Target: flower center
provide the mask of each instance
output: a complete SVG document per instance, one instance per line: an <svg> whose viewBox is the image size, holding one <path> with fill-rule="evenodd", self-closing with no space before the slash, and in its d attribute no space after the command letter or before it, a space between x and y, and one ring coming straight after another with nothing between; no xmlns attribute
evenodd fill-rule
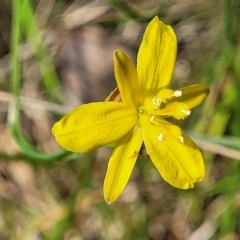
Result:
<svg viewBox="0 0 240 240"><path fill-rule="evenodd" d="M144 105L139 108L138 111L139 114L146 114L150 116L158 116L164 118L172 117L179 120L184 119L189 116L191 112L189 108L185 103L181 102L182 91L178 90L174 91L170 89L163 89L155 96L151 97L147 97L145 100Z"/></svg>
<svg viewBox="0 0 240 240"><path fill-rule="evenodd" d="M181 129L178 127L165 120L167 118L172 117L178 120L184 119L190 115L191 111L187 105L181 101L182 91L178 90L174 91L170 89L163 89L155 96L146 98L144 104L138 110L139 116L144 115L148 117L151 124L158 126L159 130L158 141L164 141L165 134L172 135L178 139L182 143L184 143L184 138L183 138Z"/></svg>

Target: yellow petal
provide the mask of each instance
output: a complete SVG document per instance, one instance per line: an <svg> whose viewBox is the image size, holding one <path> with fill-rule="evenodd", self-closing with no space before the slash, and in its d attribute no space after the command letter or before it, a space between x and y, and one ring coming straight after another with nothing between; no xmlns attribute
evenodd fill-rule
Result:
<svg viewBox="0 0 240 240"><path fill-rule="evenodd" d="M57 142L64 148L70 151L77 152L87 152L87 151L97 147L102 146L115 141L121 138L136 124L137 120L137 115L136 111L127 109L125 104L116 102L104 102L100 103L95 103L85 104L81 106L76 108L71 112L65 116L58 122L53 126L52 132L55 137Z"/></svg>
<svg viewBox="0 0 240 240"><path fill-rule="evenodd" d="M120 51L116 51L114 57L114 70L117 83L122 99L123 102L130 106L132 106L130 105L137 107L140 103L139 104L139 99L143 100L142 95L140 93L139 86L139 82L136 68L132 61L131 60L124 52Z"/></svg>
<svg viewBox="0 0 240 240"><path fill-rule="evenodd" d="M137 69L139 77L140 82L140 86L144 92L144 96L153 96L157 94L161 89L166 88L170 85L171 80L175 63L177 47L177 42L175 34L170 26L164 24L163 22L159 21L158 17L155 17L149 24L146 30L139 50L137 62Z"/></svg>
<svg viewBox="0 0 240 240"><path fill-rule="evenodd" d="M183 132L176 126L169 123L165 125L157 125L152 123L146 118L141 117L141 124L143 128L143 136L145 145L151 159L153 163L158 170L164 180L173 186L182 189L186 189L194 187L194 183L202 180L204 176L204 166L202 156L196 144Z"/></svg>
<svg viewBox="0 0 240 240"><path fill-rule="evenodd" d="M206 86L202 84L196 84L194 85L193 85L181 88L175 91L180 93L181 91L181 96L177 97L173 97L169 102L172 102L177 101L182 102L188 105L189 109L191 109L197 106L198 105L205 99L209 92L209 88Z"/></svg>
<svg viewBox="0 0 240 240"><path fill-rule="evenodd" d="M136 127L125 136L117 142L109 161L107 172L104 183L104 196L107 203L109 204L113 202L117 199L124 189L129 179L137 158L139 153L140 148L142 143L142 130Z"/></svg>

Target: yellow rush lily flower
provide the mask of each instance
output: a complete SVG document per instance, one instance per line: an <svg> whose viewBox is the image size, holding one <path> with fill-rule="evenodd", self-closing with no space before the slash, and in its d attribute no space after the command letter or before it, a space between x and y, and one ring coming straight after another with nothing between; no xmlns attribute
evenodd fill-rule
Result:
<svg viewBox="0 0 240 240"><path fill-rule="evenodd" d="M155 17L146 28L137 58L137 68L127 55L121 51L116 51L114 57L114 65L115 75L121 97L121 102L110 101L90 103L79 106L65 116L55 124L52 130L57 142L64 148L70 151L83 153L95 148L116 142L110 158L104 184L104 196L107 203L112 203L117 199L124 189L129 179L143 142L151 160L165 181L175 187L183 189L193 188L195 182L201 181L204 176L204 166L201 154L196 144L177 126L168 121L167 118L184 119L190 115L191 109L200 104L208 93L208 87L198 84L185 87L175 90L169 88L176 58L177 40L172 28Z"/></svg>

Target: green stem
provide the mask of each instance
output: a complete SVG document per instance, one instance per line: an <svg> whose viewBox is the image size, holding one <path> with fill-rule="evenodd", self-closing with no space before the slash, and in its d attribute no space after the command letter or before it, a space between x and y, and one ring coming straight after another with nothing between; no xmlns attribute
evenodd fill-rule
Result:
<svg viewBox="0 0 240 240"><path fill-rule="evenodd" d="M11 85L10 90L13 95L13 99L11 112L10 119L12 135L15 140L21 148L25 155L33 160L53 160L61 157L67 154L67 151L63 150L55 153L49 154L40 152L31 144L27 140L23 134L21 129L19 112L19 101L20 77L20 73L19 50L19 45L21 38L21 14L22 4L23 4L22 0L12 0L12 14L11 49L10 67L11 71L10 78Z"/></svg>
<svg viewBox="0 0 240 240"><path fill-rule="evenodd" d="M20 69L19 58L18 60L19 52L18 44L20 41L20 6L21 0L15 1L17 0L12 0L12 25L11 30L12 28L11 37L12 35L11 42L11 57L10 61L11 77L10 75L11 81L11 91L15 99L15 102L18 98L19 94L19 83ZM19 104L15 104L16 106Z"/></svg>

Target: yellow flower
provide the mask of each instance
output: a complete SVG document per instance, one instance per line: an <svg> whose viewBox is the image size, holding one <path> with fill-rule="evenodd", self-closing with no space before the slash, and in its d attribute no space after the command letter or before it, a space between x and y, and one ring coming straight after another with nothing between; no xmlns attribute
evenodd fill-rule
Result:
<svg viewBox="0 0 240 240"><path fill-rule="evenodd" d="M104 196L107 203L112 203L117 199L124 189L129 179L143 142L151 160L165 181L175 187L183 189L193 188L195 182L201 181L204 176L204 166L201 154L195 143L177 126L169 122L166 118L184 119L190 115L191 109L200 104L208 93L208 87L198 84L174 90L169 88L174 67L177 47L176 37L171 27L165 24L155 17L149 24L145 32L139 51L137 61L137 68L126 54L121 51L115 51L114 64L115 75L122 100L121 102L102 102L85 104L76 108L55 124L52 131L58 143L66 149L75 152L86 152L94 148L115 142L116 144L110 158L104 184Z"/></svg>

